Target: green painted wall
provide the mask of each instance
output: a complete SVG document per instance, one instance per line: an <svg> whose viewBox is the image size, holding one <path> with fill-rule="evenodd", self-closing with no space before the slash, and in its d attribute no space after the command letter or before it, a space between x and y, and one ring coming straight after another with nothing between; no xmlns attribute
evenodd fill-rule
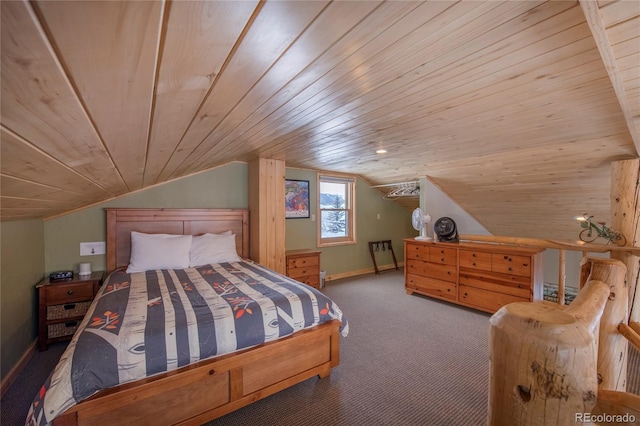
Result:
<svg viewBox="0 0 640 426"><path fill-rule="evenodd" d="M200 208L248 208L248 165L244 163L232 163L222 167L131 194L111 201L46 221L36 220L2 222L1 232L2 250L1 299L2 377L13 367L37 336L37 300L34 285L52 271L70 269L77 271L79 262L91 262L93 270L105 270L106 259L105 255L79 256L79 242L106 241L105 207ZM356 244L322 249L321 266L330 275L364 271L373 267L368 249L368 241L392 239L398 262L404 261L402 239L416 234L410 223L410 213L392 202L384 199L379 191L370 188L365 181L359 179L357 183L356 206L357 221ZM317 223L309 219L288 219L286 223L286 249L316 248ZM286 178L310 180L311 213L316 215L316 171L287 169ZM392 264L390 252L378 252L377 259L379 265Z"/></svg>
<svg viewBox="0 0 640 426"><path fill-rule="evenodd" d="M392 201L383 199L381 192L372 188L362 179L358 179L356 183L356 244L321 248L321 268L326 271L328 276L341 274L373 268L368 245L368 241L391 240L398 263L403 261L403 239L417 235L416 231L411 227L411 213ZM317 250L317 221L310 219L286 219L286 249L312 248ZM286 169L286 178L291 179L309 180L310 184L311 215L317 217L317 175L315 171L295 169ZM389 251L378 251L376 255L376 261L379 266L393 264L393 260Z"/></svg>
<svg viewBox="0 0 640 426"><path fill-rule="evenodd" d="M0 223L0 238L1 242L0 253L1 270L0 277L0 332L1 351L0 363L2 380L18 361L37 337L37 300L35 286L44 276L44 227L43 220L36 220L8 221Z"/></svg>
<svg viewBox="0 0 640 426"><path fill-rule="evenodd" d="M77 271L79 262L90 262L93 270L105 270L106 255L80 256L80 242L106 241L106 217L104 209L108 207L169 208L248 208L248 165L244 163L232 163L222 167L128 195L99 205L53 219L45 221L45 267L46 273L57 270L70 269Z"/></svg>

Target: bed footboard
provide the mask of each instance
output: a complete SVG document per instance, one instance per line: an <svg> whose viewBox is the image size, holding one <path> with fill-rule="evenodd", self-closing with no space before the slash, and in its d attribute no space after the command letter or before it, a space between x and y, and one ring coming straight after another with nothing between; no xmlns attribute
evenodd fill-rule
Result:
<svg viewBox="0 0 640 426"><path fill-rule="evenodd" d="M221 356L154 377L119 386L102 392L73 407L54 420L54 425L90 425L135 423L147 421L151 418L160 419L167 424L200 425L315 376L328 377L331 369L339 364L339 321L334 320L308 330L304 330L282 339L232 354Z"/></svg>

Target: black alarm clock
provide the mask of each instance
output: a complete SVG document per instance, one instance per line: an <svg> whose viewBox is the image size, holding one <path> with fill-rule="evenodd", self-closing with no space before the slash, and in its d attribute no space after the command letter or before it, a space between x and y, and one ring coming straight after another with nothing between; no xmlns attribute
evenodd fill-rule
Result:
<svg viewBox="0 0 640 426"><path fill-rule="evenodd" d="M50 281L55 281L71 279L73 278L73 271L68 270L70 271L57 271L50 273L49 277Z"/></svg>
<svg viewBox="0 0 640 426"><path fill-rule="evenodd" d="M437 237L438 242L458 242L459 240L456 224L454 220L448 217L440 217L434 224L434 232Z"/></svg>

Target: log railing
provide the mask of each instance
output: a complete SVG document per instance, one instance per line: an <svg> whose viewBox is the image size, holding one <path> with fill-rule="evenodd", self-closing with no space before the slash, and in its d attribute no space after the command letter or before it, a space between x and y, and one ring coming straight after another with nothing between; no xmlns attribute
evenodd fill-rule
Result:
<svg viewBox="0 0 640 426"><path fill-rule="evenodd" d="M558 240L486 236L482 235L460 235L461 240L557 249L559 253L558 304L543 302L508 304L491 317L489 425L525 425L592 424L588 414L615 416L616 424L640 424L640 397L626 392L626 367L629 341L640 350L640 207L640 158L613 161L611 171L611 226L626 235L627 247ZM565 250L582 251L578 295L569 306L563 306L565 297ZM610 259L588 258L589 252L610 254ZM611 424L611 418L605 416L603 424Z"/></svg>
<svg viewBox="0 0 640 426"><path fill-rule="evenodd" d="M625 284L626 265L620 259L588 258L582 260L581 273L587 278L576 298L568 307L546 303L514 303L504 306L490 318L490 351L491 369L489 403L489 425L550 425L591 424L592 416L603 415L615 416L623 424L636 424L640 419L640 397L626 392L627 336L636 346L640 339L634 327L627 324L628 294Z"/></svg>

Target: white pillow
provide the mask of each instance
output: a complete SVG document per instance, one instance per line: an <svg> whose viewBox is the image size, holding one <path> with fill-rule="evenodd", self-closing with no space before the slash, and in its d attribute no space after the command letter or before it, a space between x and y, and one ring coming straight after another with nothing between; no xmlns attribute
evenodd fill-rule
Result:
<svg viewBox="0 0 640 426"><path fill-rule="evenodd" d="M189 252L191 247L192 235L154 234L148 234L132 231L131 234L131 252L129 265L126 271L127 273L140 272L159 269L180 269L189 267Z"/></svg>
<svg viewBox="0 0 640 426"><path fill-rule="evenodd" d="M223 234L206 234L199 236L194 236L192 240L190 254L190 266L193 267L214 263L231 262L236 262L241 260L237 253L236 246L236 239L234 234L228 233Z"/></svg>

